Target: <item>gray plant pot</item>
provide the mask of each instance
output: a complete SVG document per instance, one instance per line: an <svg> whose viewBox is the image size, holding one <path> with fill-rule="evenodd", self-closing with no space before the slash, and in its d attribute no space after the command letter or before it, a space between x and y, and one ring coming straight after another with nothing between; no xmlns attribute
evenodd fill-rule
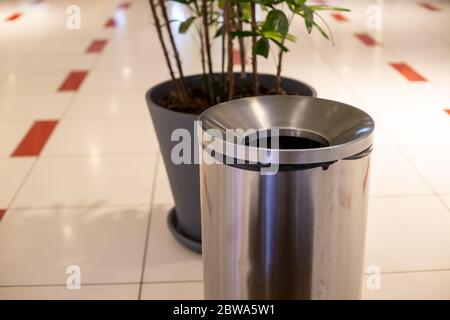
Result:
<svg viewBox="0 0 450 320"><path fill-rule="evenodd" d="M201 225L200 202L199 169L198 164L184 164L176 165L171 160L171 153L173 148L180 141L171 141L171 134L176 129L183 128L189 131L192 138L191 146L194 146L194 122L199 115L174 111L160 106L162 99L172 91L171 81L165 81L151 88L146 95L147 103L157 136L161 152L169 180L176 207L169 212L168 221L169 229L177 240L190 249L197 252L201 253ZM309 96L316 96L316 91L310 86L299 81L283 77L283 88L289 94ZM202 88L205 83L202 75L186 76L186 81L191 88ZM263 74L259 76L261 86L267 88L274 88L276 76ZM253 79L249 73L247 77L249 82ZM214 74L218 79L222 74ZM194 150L190 152L193 159ZM235 81L239 81L237 73Z"/></svg>

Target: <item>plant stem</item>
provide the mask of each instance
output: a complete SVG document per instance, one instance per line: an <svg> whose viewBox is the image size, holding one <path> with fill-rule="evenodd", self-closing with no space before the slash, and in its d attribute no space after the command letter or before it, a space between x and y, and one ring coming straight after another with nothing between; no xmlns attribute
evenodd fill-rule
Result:
<svg viewBox="0 0 450 320"><path fill-rule="evenodd" d="M208 74L207 76L208 88L210 99L211 104L215 104L215 99L213 90L212 79L213 68L212 67L211 49L209 33L208 17L208 13L207 0L202 0L202 11L205 42L207 58Z"/></svg>
<svg viewBox="0 0 450 320"><path fill-rule="evenodd" d="M184 76L183 72L180 58L178 50L176 46L172 31L170 27L170 21L168 17L167 10L163 0L159 0L159 3L164 20L166 27L167 25L167 30L175 59L179 74L180 80L180 86L183 96L185 104L189 99L187 92Z"/></svg>
<svg viewBox="0 0 450 320"><path fill-rule="evenodd" d="M227 36L227 53L228 57L227 66L228 90L228 100L232 100L234 95L234 84L233 61L233 39L231 34L232 30L232 11L231 0L225 0L224 9L224 31Z"/></svg>
<svg viewBox="0 0 450 320"><path fill-rule="evenodd" d="M282 60L284 52L280 47L280 49L278 57L277 71L276 76L276 83L275 90L276 94L282 94L281 85L282 80L281 76L282 66ZM289 27L292 23L294 16L294 14L292 14L289 20L288 26L289 24ZM286 38L286 37L283 37L281 43L283 46Z"/></svg>
<svg viewBox="0 0 450 320"><path fill-rule="evenodd" d="M222 82L222 87L225 92L226 88L226 82L225 67L226 43L226 36L224 27L225 23L224 21L223 24L223 30L221 40L221 64Z"/></svg>
<svg viewBox="0 0 450 320"><path fill-rule="evenodd" d="M256 32L257 28L256 17L256 10L255 1L251 1L250 6L251 4L251 30L253 34L252 37L252 62L253 84L253 93L256 97L260 94L259 89L259 80L257 66L257 56L255 51L256 43Z"/></svg>
<svg viewBox="0 0 450 320"><path fill-rule="evenodd" d="M205 47L203 38L203 34L201 30L198 30L198 34L200 41L200 49L201 59L202 73L205 78L206 76L206 69L205 52Z"/></svg>
<svg viewBox="0 0 450 320"><path fill-rule="evenodd" d="M281 92L281 74L282 66L283 50L281 49L279 49L278 62L277 66L276 81L275 90L276 94L280 94Z"/></svg>
<svg viewBox="0 0 450 320"><path fill-rule="evenodd" d="M246 78L245 61L245 48L244 37L239 37L239 51L241 63L241 79L240 84L241 88L241 92L242 94L245 90L245 83L244 79ZM244 18L244 15L242 11L242 5L238 3L236 6L238 25L239 31L243 31L244 28L242 19Z"/></svg>
<svg viewBox="0 0 450 320"><path fill-rule="evenodd" d="M154 2L154 0L149 0L149 3L151 8L152 14L156 28L159 41L163 51L166 63L168 67L173 84L175 88L175 91L177 95L180 100L183 100L183 96L180 89L178 82L178 79L176 79L170 60L168 51L162 34L162 30L160 22L158 15L156 11L156 6Z"/></svg>

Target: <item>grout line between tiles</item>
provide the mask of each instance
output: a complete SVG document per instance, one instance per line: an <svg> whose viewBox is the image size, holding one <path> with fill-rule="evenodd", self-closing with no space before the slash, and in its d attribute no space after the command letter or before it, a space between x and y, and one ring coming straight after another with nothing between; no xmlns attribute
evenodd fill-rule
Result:
<svg viewBox="0 0 450 320"><path fill-rule="evenodd" d="M149 203L136 203L132 204L109 204L93 205L95 206L89 205L65 205L57 207L53 206L41 206L25 207L27 206L10 207L7 211L20 211L45 210L49 210L54 209L63 210L84 209L91 208L95 209L106 208L104 209L113 208L150 208Z"/></svg>
<svg viewBox="0 0 450 320"><path fill-rule="evenodd" d="M64 284L34 284L30 285L23 284L19 285L0 285L0 288L31 288L38 287L36 288L43 287L66 287L66 285ZM125 285L137 285L140 283L138 282L110 282L112 283L106 282L108 283L83 283L82 282L81 287L85 286L89 287L90 286L106 286Z"/></svg>
<svg viewBox="0 0 450 320"><path fill-rule="evenodd" d="M426 270L411 270L399 271L395 271L381 272L381 275L389 275L394 274L392 275L398 274L402 274L419 273L438 272L450 272L450 269L428 269ZM364 275L373 275L369 273L368 273L364 273Z"/></svg>
<svg viewBox="0 0 450 320"><path fill-rule="evenodd" d="M151 225L151 222L153 214L153 206L155 198L156 182L157 182L158 174L158 170L160 158L159 156L156 158L153 178L152 189L150 199L150 213L148 219L145 240L142 267L141 272L141 276L138 295L138 300L141 300L142 294L142 288L144 279L146 262L147 256L148 244Z"/></svg>
<svg viewBox="0 0 450 320"><path fill-rule="evenodd" d="M94 286L110 286L133 285L141 285L164 284L169 284L192 283L202 283L204 280L182 280L180 281L168 281L134 282L135 281L127 282L101 282L97 283L93 282L87 283L82 283L81 286L91 287ZM24 284L18 285L0 285L0 288L30 288L51 287L66 287L66 284L32 284L28 285Z"/></svg>
<svg viewBox="0 0 450 320"><path fill-rule="evenodd" d="M36 165L39 159L40 158L36 157L27 172L23 178L21 182L14 193L5 209L8 211L10 210L12 205L18 196L18 195L28 179Z"/></svg>

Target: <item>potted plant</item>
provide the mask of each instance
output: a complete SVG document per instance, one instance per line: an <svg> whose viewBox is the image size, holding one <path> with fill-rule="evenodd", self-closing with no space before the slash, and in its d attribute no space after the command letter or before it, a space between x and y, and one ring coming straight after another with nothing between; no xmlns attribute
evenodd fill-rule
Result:
<svg viewBox="0 0 450 320"><path fill-rule="evenodd" d="M195 127L194 122L200 113L215 104L237 98L262 95L284 95L289 94L315 96L315 90L303 82L282 77L283 57L288 51L288 43L297 41L289 31L294 18L302 18L309 34L316 28L326 39L332 39L331 31L319 13L325 10L348 11L346 9L325 5L308 5L306 0L149 0L150 7L155 26L170 76L170 80L160 83L149 90L146 95L147 101L156 132L175 202L175 208L171 210L168 219L170 230L179 241L195 251L201 252L201 233L199 187L199 168L195 161ZM176 23L178 28L178 33L184 34L193 29L198 38L202 72L196 75L184 76L180 51L176 44L173 28ZM271 48L275 49L276 64L273 75L258 73L258 56L268 58ZM170 20L167 7L169 1L173 1L187 8L191 15L184 21ZM190 139L191 151L180 156L184 161L173 161L173 152L181 152L176 147L182 139ZM213 66L213 54L211 48L213 43L220 47L221 65L217 67ZM240 59L240 72L234 72L233 59L235 45L239 49ZM246 70L246 44L251 45L251 70Z"/></svg>

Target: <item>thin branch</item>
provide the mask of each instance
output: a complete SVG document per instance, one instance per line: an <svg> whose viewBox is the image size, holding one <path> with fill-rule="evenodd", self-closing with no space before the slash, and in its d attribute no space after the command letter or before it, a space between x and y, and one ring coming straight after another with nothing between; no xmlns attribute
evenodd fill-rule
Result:
<svg viewBox="0 0 450 320"><path fill-rule="evenodd" d="M205 52L205 47L203 38L203 34L201 30L199 29L197 29L198 34L200 41L200 49L201 59L202 73L206 78L206 69Z"/></svg>
<svg viewBox="0 0 450 320"><path fill-rule="evenodd" d="M255 51L256 43L256 32L257 28L256 17L256 10L255 1L251 1L251 30L253 35L252 36L252 62L253 84L253 92L255 96L259 96L259 80L257 66L257 56Z"/></svg>
<svg viewBox="0 0 450 320"><path fill-rule="evenodd" d="M281 84L282 80L281 76L282 66L283 56L284 52L280 47L279 51L278 60L276 77L276 81L275 90L276 94L282 94ZM289 20L288 26L290 26L292 23L294 16L294 14L292 14ZM283 37L282 41L281 39L281 45L285 45L284 44L286 37Z"/></svg>
<svg viewBox="0 0 450 320"><path fill-rule="evenodd" d="M240 54L241 72L241 79L245 79L246 77L245 49L244 38L242 37L238 37L239 43ZM239 31L243 31L243 12L241 4L237 3L236 8L237 6L237 11L238 29Z"/></svg>
<svg viewBox="0 0 450 320"><path fill-rule="evenodd" d="M227 36L227 53L228 57L227 66L228 90L228 100L232 100L234 95L234 84L233 61L233 39L231 34L232 30L232 9L231 0L225 0L224 9L224 31Z"/></svg>
<svg viewBox="0 0 450 320"><path fill-rule="evenodd" d="M210 99L211 104L215 104L215 99L213 89L212 80L213 74L212 76L213 70L212 64L211 49L210 38L209 34L208 15L208 11L207 0L202 0L202 8L203 24L205 40L205 47L207 58L208 74L207 76L208 88Z"/></svg>
<svg viewBox="0 0 450 320"><path fill-rule="evenodd" d="M180 86L182 93L186 100L185 101L189 100L185 83L184 75L183 72L180 58L178 50L176 46L172 31L170 27L169 18L168 19L167 9L164 3L164 0L159 0L159 3L163 17L167 26L167 30L175 59L180 79Z"/></svg>
<svg viewBox="0 0 450 320"><path fill-rule="evenodd" d="M183 95L181 93L180 88L178 83L178 79L176 79L171 63L169 56L169 54L162 34L161 25L158 15L156 11L156 6L154 2L154 0L149 0L149 2L151 9L152 14L156 28L159 41L163 50L164 55L166 63L168 67L172 81L174 85L178 98L182 100L183 99Z"/></svg>

